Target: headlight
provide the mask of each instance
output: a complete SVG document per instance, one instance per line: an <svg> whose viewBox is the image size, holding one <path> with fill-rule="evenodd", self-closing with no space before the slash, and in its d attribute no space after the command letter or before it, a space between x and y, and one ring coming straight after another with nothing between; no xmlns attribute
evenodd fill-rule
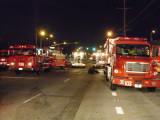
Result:
<svg viewBox="0 0 160 120"><path fill-rule="evenodd" d="M157 75L158 73L159 72L154 72L154 75Z"/></svg>
<svg viewBox="0 0 160 120"><path fill-rule="evenodd" d="M11 65L14 65L16 63L12 62L11 61Z"/></svg>
<svg viewBox="0 0 160 120"><path fill-rule="evenodd" d="M152 82L152 86L157 86L157 82Z"/></svg>
<svg viewBox="0 0 160 120"><path fill-rule="evenodd" d="M116 73L118 73L118 70L116 69L113 71Z"/></svg>
<svg viewBox="0 0 160 120"><path fill-rule="evenodd" d="M31 66L33 64L30 62L29 61L28 66Z"/></svg>

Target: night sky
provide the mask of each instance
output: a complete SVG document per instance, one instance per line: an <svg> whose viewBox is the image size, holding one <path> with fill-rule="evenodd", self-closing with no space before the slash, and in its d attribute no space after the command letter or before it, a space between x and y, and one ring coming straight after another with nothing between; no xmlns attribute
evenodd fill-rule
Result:
<svg viewBox="0 0 160 120"><path fill-rule="evenodd" d="M60 43L64 41L68 42L72 42L77 41L80 43L78 46L91 47L97 47L104 44L105 40L105 34L107 30L113 30L117 36L123 36L122 32L123 24L123 10L117 9L123 7L123 0L0 0L0 43L1 49L7 49L9 45L20 44L35 44L35 16L37 16L37 22L38 30L42 29L46 30L48 34L53 33L55 37L46 42L50 43L54 41ZM151 29L155 29L157 31L155 35L153 35L153 39L160 39L160 0L126 0L126 7L129 8L126 12L127 36L145 37L149 38ZM35 12L35 8L37 9L37 13Z"/></svg>

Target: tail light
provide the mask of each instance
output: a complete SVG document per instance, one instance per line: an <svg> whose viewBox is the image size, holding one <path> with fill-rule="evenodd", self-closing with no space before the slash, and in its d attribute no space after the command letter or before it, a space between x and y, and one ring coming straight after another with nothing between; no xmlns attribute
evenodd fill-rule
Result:
<svg viewBox="0 0 160 120"><path fill-rule="evenodd" d="M133 69L132 68L128 68L128 71L132 71Z"/></svg>
<svg viewBox="0 0 160 120"><path fill-rule="evenodd" d="M147 70L146 69L142 69L142 72L147 72Z"/></svg>

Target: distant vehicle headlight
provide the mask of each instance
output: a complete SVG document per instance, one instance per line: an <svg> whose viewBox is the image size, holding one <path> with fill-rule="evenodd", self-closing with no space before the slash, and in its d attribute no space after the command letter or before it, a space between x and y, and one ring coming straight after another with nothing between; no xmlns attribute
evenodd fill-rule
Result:
<svg viewBox="0 0 160 120"><path fill-rule="evenodd" d="M11 65L15 65L15 63L13 62L11 62Z"/></svg>
<svg viewBox="0 0 160 120"><path fill-rule="evenodd" d="M28 66L31 66L33 64L30 62L29 61Z"/></svg>

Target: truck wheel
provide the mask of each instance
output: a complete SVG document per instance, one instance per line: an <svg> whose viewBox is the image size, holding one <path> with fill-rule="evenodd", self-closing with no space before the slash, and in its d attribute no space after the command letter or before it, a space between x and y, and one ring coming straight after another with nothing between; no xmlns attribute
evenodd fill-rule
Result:
<svg viewBox="0 0 160 120"><path fill-rule="evenodd" d="M112 90L116 90L117 88L116 84L112 84L112 81L110 84L110 89Z"/></svg>
<svg viewBox="0 0 160 120"><path fill-rule="evenodd" d="M20 74L21 72L22 71L16 70L15 69L15 74Z"/></svg>
<svg viewBox="0 0 160 120"><path fill-rule="evenodd" d="M39 66L39 67L36 71L36 75L40 75L43 71L43 66L41 62Z"/></svg>
<svg viewBox="0 0 160 120"><path fill-rule="evenodd" d="M108 77L108 73L106 71L106 81L109 81Z"/></svg>
<svg viewBox="0 0 160 120"><path fill-rule="evenodd" d="M63 70L65 68L62 66L60 66L60 69Z"/></svg>
<svg viewBox="0 0 160 120"><path fill-rule="evenodd" d="M36 72L36 75L40 75L40 71L38 70L34 71Z"/></svg>
<svg viewBox="0 0 160 120"><path fill-rule="evenodd" d="M150 92L155 92L156 88L157 87L149 87L146 89Z"/></svg>

